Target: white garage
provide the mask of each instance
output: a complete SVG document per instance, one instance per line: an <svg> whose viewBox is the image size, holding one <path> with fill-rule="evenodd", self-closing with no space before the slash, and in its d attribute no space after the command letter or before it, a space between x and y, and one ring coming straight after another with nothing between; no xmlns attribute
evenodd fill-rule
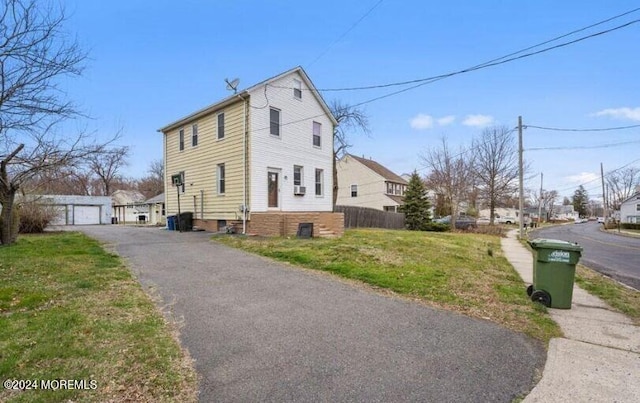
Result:
<svg viewBox="0 0 640 403"><path fill-rule="evenodd" d="M56 218L50 223L53 225L86 225L107 224L111 224L111 198L103 196L82 196L60 195L45 195L36 197L40 204L51 206L56 210L57 214Z"/></svg>

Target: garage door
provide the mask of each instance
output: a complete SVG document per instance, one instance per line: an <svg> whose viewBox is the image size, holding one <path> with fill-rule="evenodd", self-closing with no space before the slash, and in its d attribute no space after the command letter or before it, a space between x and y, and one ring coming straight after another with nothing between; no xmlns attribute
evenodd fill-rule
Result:
<svg viewBox="0 0 640 403"><path fill-rule="evenodd" d="M100 206L80 206L76 205L74 208L74 216L73 225L83 225L100 224Z"/></svg>

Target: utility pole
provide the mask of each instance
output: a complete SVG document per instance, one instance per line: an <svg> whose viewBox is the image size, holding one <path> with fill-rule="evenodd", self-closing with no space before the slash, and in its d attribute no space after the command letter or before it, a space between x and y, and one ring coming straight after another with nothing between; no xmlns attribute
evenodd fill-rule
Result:
<svg viewBox="0 0 640 403"><path fill-rule="evenodd" d="M519 147L519 235L522 240L524 237L524 231L523 224L524 226L523 213L524 198L523 179L523 141L522 122L522 118L520 115L518 118L518 125Z"/></svg>
<svg viewBox="0 0 640 403"><path fill-rule="evenodd" d="M608 213L607 208L607 202L606 198L605 185L603 169L603 165L601 162L601 174L603 201L603 216L605 225L605 229L606 227Z"/></svg>
<svg viewBox="0 0 640 403"><path fill-rule="evenodd" d="M540 191L539 197L539 201L538 220L538 227L541 223L541 210L543 198L543 173L540 174L541 178Z"/></svg>

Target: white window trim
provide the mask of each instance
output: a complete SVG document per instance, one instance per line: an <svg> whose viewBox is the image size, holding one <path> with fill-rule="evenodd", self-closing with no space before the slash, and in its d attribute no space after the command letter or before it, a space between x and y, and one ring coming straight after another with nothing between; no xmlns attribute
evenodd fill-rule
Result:
<svg viewBox="0 0 640 403"><path fill-rule="evenodd" d="M269 129L269 133L272 138L277 138L281 139L282 137L282 112L279 108L270 107L269 110L269 121L270 125ZM271 122L272 124L271 117L271 111L274 110L278 112L278 135L271 133Z"/></svg>
<svg viewBox="0 0 640 403"><path fill-rule="evenodd" d="M219 141L224 140L226 137L226 125L224 124L225 116L225 112L221 112L217 114L216 119L216 140ZM219 118L222 114L223 123L222 128L223 130L222 137L219 136L220 134Z"/></svg>
<svg viewBox="0 0 640 403"><path fill-rule="evenodd" d="M193 123L191 127L191 146L193 147L197 147L199 144L200 139L199 138L199 134L198 125L197 123ZM196 143L194 146L194 137L196 139Z"/></svg>
<svg viewBox="0 0 640 403"><path fill-rule="evenodd" d="M185 145L184 128L180 128L178 132L179 142L179 152L181 152L185 150Z"/></svg>
<svg viewBox="0 0 640 403"><path fill-rule="evenodd" d="M354 198L357 197L358 197L358 185L356 184L351 184L350 187L350 197ZM354 197L353 194L353 186L357 187L355 189L355 191L356 195Z"/></svg>
<svg viewBox="0 0 640 403"><path fill-rule="evenodd" d="M299 165L294 165L293 168L293 182L294 186L304 186L304 167ZM296 174L296 168L299 168L300 172L300 179L298 184L294 183L296 182L295 178Z"/></svg>
<svg viewBox="0 0 640 403"><path fill-rule="evenodd" d="M226 167L224 163L220 163L222 164L217 164L216 169L216 192L218 196L224 196L226 193ZM222 167L224 170L224 175L222 179L224 182L224 190L222 193L220 190L221 188L220 183L221 185L221 177L220 172Z"/></svg>
<svg viewBox="0 0 640 403"><path fill-rule="evenodd" d="M325 194L324 177L324 169L320 169L316 168L314 172L315 172L314 183L314 192L316 197L319 198L324 198ZM316 187L318 185L317 176L318 172L320 172L320 183L319 181L320 187L320 194L317 194Z"/></svg>
<svg viewBox="0 0 640 403"><path fill-rule="evenodd" d="M317 149L322 149L322 142L323 144L322 137L322 124L319 122L313 121L312 124L312 146ZM316 136L315 132L315 128L316 124L320 126L320 131L318 135L320 145L316 145L314 141Z"/></svg>
<svg viewBox="0 0 640 403"><path fill-rule="evenodd" d="M302 92L303 94L302 87L302 81L297 79L293 79L293 98L299 101L302 101ZM300 94L300 97L298 97L294 94L296 94L296 90L299 90Z"/></svg>

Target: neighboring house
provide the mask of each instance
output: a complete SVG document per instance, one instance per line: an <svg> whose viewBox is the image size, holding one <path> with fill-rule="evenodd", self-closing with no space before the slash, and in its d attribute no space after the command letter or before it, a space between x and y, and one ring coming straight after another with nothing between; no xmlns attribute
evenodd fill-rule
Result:
<svg viewBox="0 0 640 403"><path fill-rule="evenodd" d="M565 220L575 220L579 218L578 212L574 209L573 205L558 205L554 207L554 211L552 219Z"/></svg>
<svg viewBox="0 0 640 403"><path fill-rule="evenodd" d="M56 215L50 225L84 225L107 224L111 224L111 198L107 196L91 196L69 195L26 195L26 200L32 201L44 206L49 206L55 211Z"/></svg>
<svg viewBox="0 0 640 403"><path fill-rule="evenodd" d="M404 195L409 182L375 161L347 154L337 162L338 190L337 205L367 207L387 211L398 212L400 207L404 204Z"/></svg>
<svg viewBox="0 0 640 403"><path fill-rule="evenodd" d="M147 223L149 216L149 206L146 202L146 198L141 192L134 190L117 190L111 194L112 206L112 215L115 219L115 222L120 224L133 223Z"/></svg>
<svg viewBox="0 0 640 403"><path fill-rule="evenodd" d="M166 225L165 200L165 193L162 193L145 201L148 206L149 215L148 219L148 223L154 225L159 224Z"/></svg>
<svg viewBox="0 0 640 403"><path fill-rule="evenodd" d="M325 227L337 234L343 231L343 214L333 213L332 196L333 129L337 123L326 104L303 69L297 67L232 95L214 104L190 114L160 129L164 138L165 187L167 215L178 214L178 200L181 212L192 212L195 226L211 230L221 230L232 226L238 231L267 235L294 235L300 222L315 222L314 236L319 234L318 227Z"/></svg>
<svg viewBox="0 0 640 403"><path fill-rule="evenodd" d="M636 193L622 202L620 208L620 222L627 223L640 223L640 189Z"/></svg>

